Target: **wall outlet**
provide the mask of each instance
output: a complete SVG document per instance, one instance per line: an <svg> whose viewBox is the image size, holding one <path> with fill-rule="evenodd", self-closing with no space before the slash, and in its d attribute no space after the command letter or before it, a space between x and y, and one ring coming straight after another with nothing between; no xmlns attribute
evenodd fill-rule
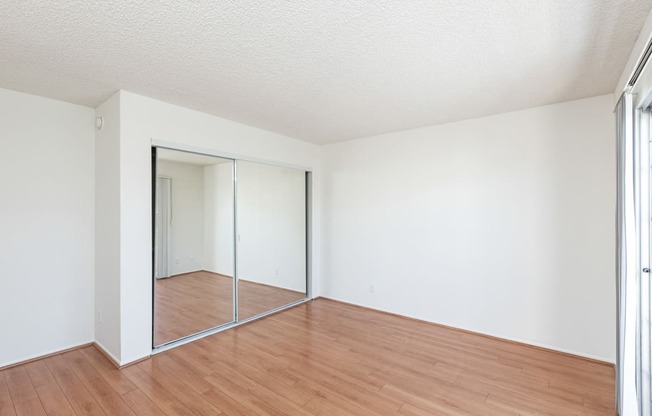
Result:
<svg viewBox="0 0 652 416"><path fill-rule="evenodd" d="M369 285L369 293L375 293L375 290L374 285Z"/></svg>
<svg viewBox="0 0 652 416"><path fill-rule="evenodd" d="M103 324L103 318L101 309L98 308L97 311L97 321L99 324Z"/></svg>
<svg viewBox="0 0 652 416"><path fill-rule="evenodd" d="M275 269L275 275L278 276L279 274L279 269L277 266Z"/></svg>

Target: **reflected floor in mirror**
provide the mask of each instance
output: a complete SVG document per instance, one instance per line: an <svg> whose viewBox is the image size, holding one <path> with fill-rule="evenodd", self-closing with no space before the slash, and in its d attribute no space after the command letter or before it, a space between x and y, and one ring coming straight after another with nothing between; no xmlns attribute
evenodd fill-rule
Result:
<svg viewBox="0 0 652 416"><path fill-rule="evenodd" d="M233 300L232 277L205 271L197 271L167 278L155 280L155 320L154 343L160 345L233 321ZM239 279L239 315L242 320L305 298L304 293Z"/></svg>

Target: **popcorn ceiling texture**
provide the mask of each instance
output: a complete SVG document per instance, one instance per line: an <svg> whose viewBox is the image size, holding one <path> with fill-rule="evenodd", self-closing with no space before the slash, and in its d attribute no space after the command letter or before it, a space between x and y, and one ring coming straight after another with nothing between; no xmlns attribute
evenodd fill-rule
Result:
<svg viewBox="0 0 652 416"><path fill-rule="evenodd" d="M0 86L89 106L95 107L120 88L315 143L321 144L609 93L613 91L636 38L652 5L649 0L505 0L371 1L327 0L303 1L217 1L199 0L173 1L3 0L0 4Z"/></svg>

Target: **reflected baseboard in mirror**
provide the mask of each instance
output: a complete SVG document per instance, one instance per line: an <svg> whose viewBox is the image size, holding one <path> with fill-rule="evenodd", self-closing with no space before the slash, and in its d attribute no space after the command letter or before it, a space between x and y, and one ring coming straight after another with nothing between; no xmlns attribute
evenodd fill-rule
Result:
<svg viewBox="0 0 652 416"><path fill-rule="evenodd" d="M154 337L155 345L161 345L205 330L214 326L215 322L233 323L233 310L232 277L202 270L173 276L155 281L156 304ZM242 320L306 298L305 293L241 279L237 282L239 286L239 309Z"/></svg>
<svg viewBox="0 0 652 416"><path fill-rule="evenodd" d="M238 320L244 320L289 303L280 300L274 304L264 299L266 290L270 288L280 288L288 290L292 302L306 298L307 289L306 266L306 176L304 171L244 161L236 161L237 179L236 217L237 241L237 254L236 258L238 282ZM259 286L249 292L241 283L247 281L267 285L267 289Z"/></svg>
<svg viewBox="0 0 652 416"><path fill-rule="evenodd" d="M298 291L244 279L240 278L238 281L238 316L239 320L244 320L295 302L301 300L306 299L306 293Z"/></svg>

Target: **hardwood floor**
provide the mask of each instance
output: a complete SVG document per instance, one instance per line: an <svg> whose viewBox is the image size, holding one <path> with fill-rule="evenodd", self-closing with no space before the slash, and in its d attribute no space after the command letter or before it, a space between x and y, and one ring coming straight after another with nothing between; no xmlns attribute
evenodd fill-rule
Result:
<svg viewBox="0 0 652 416"><path fill-rule="evenodd" d="M399 415L408 416L443 415L614 415L614 371L610 365L359 308L323 299L319 299L231 330L225 331L157 355L148 360L119 371L100 353L91 346L0 372L0 415L304 415Z"/></svg>
<svg viewBox="0 0 652 416"><path fill-rule="evenodd" d="M198 271L155 281L155 331L154 336L155 344L160 345L208 329L233 321L233 294L232 277L205 271ZM245 319L304 298L306 294L240 279L238 301L240 319Z"/></svg>

